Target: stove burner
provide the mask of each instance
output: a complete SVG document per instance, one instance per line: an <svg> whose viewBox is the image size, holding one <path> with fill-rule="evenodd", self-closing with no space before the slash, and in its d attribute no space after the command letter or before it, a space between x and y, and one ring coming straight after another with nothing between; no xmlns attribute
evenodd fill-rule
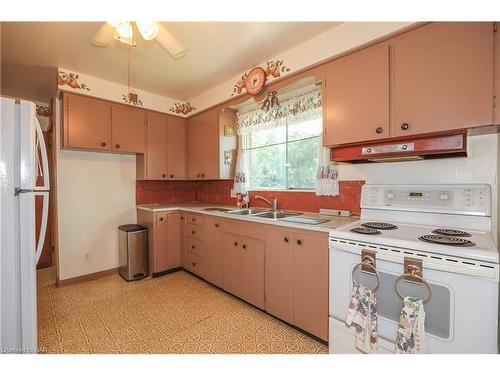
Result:
<svg viewBox="0 0 500 375"><path fill-rule="evenodd" d="M461 238L444 236L440 235L425 235L418 238L425 242L431 243L451 246L462 247L475 246L475 243L465 239Z"/></svg>
<svg viewBox="0 0 500 375"><path fill-rule="evenodd" d="M380 222L365 222L367 223L362 223L361 226L363 227L381 230L391 230L399 228L396 225L388 223Z"/></svg>
<svg viewBox="0 0 500 375"><path fill-rule="evenodd" d="M363 227L357 227L353 228L349 231L361 234L375 235L383 233L382 232L376 229Z"/></svg>
<svg viewBox="0 0 500 375"><path fill-rule="evenodd" d="M464 231L452 229L436 229L432 231L432 232L439 235L451 236L460 237L469 237L472 235L469 233Z"/></svg>

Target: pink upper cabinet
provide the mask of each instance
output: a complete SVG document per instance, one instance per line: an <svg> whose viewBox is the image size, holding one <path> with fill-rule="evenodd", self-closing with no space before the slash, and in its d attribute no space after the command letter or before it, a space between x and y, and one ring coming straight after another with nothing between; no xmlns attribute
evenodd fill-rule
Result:
<svg viewBox="0 0 500 375"><path fill-rule="evenodd" d="M494 124L500 124L500 31L496 30L498 31L494 35L494 61L493 59L494 67L494 93L495 97L494 118ZM500 27L499 23L497 21L496 26L497 28Z"/></svg>
<svg viewBox="0 0 500 375"><path fill-rule="evenodd" d="M385 138L389 138L389 50L387 44L381 44L360 51L333 61L326 66L326 83L325 96L326 116L324 136L324 144L329 146Z"/></svg>
<svg viewBox="0 0 500 375"><path fill-rule="evenodd" d="M393 117L394 135L399 136L463 128L482 125L492 124L493 60L493 34L491 22L438 22L422 26L390 40L391 50Z"/></svg>

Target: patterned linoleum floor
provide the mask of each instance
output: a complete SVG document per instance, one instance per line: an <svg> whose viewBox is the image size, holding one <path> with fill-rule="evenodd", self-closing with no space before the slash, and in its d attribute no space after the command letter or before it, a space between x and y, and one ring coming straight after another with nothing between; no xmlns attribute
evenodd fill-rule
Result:
<svg viewBox="0 0 500 375"><path fill-rule="evenodd" d="M118 275L62 288L55 287L55 270L51 268L38 271L38 339L40 352L45 353L201 353L231 353L235 354L256 353L327 353L327 347L319 342L234 297L183 271L176 272L156 278L127 283Z"/></svg>

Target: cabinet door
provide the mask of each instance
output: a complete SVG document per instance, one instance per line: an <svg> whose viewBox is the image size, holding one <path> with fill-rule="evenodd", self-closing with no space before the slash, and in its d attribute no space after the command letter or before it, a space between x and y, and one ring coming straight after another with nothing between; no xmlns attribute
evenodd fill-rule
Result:
<svg viewBox="0 0 500 375"><path fill-rule="evenodd" d="M111 104L107 102L90 98L73 95L65 93L63 99L65 108L64 125L64 146L87 149L102 150L111 150Z"/></svg>
<svg viewBox="0 0 500 375"><path fill-rule="evenodd" d="M495 98L494 107L494 124L500 124L500 31L494 32L494 61L493 59L494 65L494 100ZM496 27L500 27L500 23L498 21Z"/></svg>
<svg viewBox="0 0 500 375"><path fill-rule="evenodd" d="M188 121L188 176L190 180L203 179L219 179L219 140L218 117L218 110L215 108L192 117Z"/></svg>
<svg viewBox="0 0 500 375"><path fill-rule="evenodd" d="M222 265L223 261L222 256L222 222L220 218L208 216L204 218L204 243L205 265L205 276L206 280L215 285L222 287Z"/></svg>
<svg viewBox="0 0 500 375"><path fill-rule="evenodd" d="M154 233L153 266L153 273L161 272L167 269L167 243L168 239L167 222L167 213L156 213L155 216Z"/></svg>
<svg viewBox="0 0 500 375"><path fill-rule="evenodd" d="M259 308L264 309L264 262L265 242L263 241L242 237L241 238L241 252L242 256L241 267L241 280L240 282L241 298Z"/></svg>
<svg viewBox="0 0 500 375"><path fill-rule="evenodd" d="M225 233L223 235L223 289L237 296L241 296L241 284L242 262L242 257L241 242L239 237L231 234Z"/></svg>
<svg viewBox="0 0 500 375"><path fill-rule="evenodd" d="M295 290L294 297L294 319L295 325L316 336L324 340L328 339L328 237L313 234L297 233L295 236L294 286Z"/></svg>
<svg viewBox="0 0 500 375"><path fill-rule="evenodd" d="M166 180L167 176L167 116L157 113L149 112L147 115L147 141L146 158L147 162L146 171L146 178L149 180Z"/></svg>
<svg viewBox="0 0 500 375"><path fill-rule="evenodd" d="M186 242L185 227L186 217L185 213L181 213L180 216L180 241L181 261L181 265L184 266L186 265Z"/></svg>
<svg viewBox="0 0 500 375"><path fill-rule="evenodd" d="M120 105L112 105L112 113L111 117L112 131L112 150L117 151L136 153L144 153L145 147L145 112L142 110L134 108L130 108Z"/></svg>
<svg viewBox="0 0 500 375"><path fill-rule="evenodd" d="M385 138L390 137L389 110L389 49L387 43L371 47L331 62L326 66L326 85L325 94L326 118L324 132L324 144L329 146Z"/></svg>
<svg viewBox="0 0 500 375"><path fill-rule="evenodd" d="M493 69L492 48L492 24L487 22L439 22L426 25L406 33L393 39L393 101L395 136L439 131L491 124L492 120L492 73Z"/></svg>
<svg viewBox="0 0 500 375"><path fill-rule="evenodd" d="M168 119L168 125L167 127L168 131L167 140L168 144L167 149L167 163L168 165L167 178L171 180L186 180L186 120L181 118L176 118L172 117Z"/></svg>
<svg viewBox="0 0 500 375"><path fill-rule="evenodd" d="M293 302L294 286L294 257L293 232L280 229L269 229L267 243L265 254L265 309L271 314L290 323L293 323L293 314L294 306Z"/></svg>
<svg viewBox="0 0 500 375"><path fill-rule="evenodd" d="M166 264L168 269L180 266L181 264L181 226L183 222L181 222L181 213L170 213L167 218L168 230L167 239L168 237L167 250L167 259Z"/></svg>

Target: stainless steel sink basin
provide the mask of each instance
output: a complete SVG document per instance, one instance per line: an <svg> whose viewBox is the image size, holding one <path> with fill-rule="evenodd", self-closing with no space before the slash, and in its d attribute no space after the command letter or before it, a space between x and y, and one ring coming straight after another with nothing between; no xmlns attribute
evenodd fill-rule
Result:
<svg viewBox="0 0 500 375"><path fill-rule="evenodd" d="M202 208L203 211L208 211L223 212L227 212L232 210L227 208L213 207Z"/></svg>
<svg viewBox="0 0 500 375"><path fill-rule="evenodd" d="M277 212L271 211L268 212L260 213L254 215L255 217L271 219L282 219L290 217L295 216L301 215L301 213L296 212L280 211Z"/></svg>
<svg viewBox="0 0 500 375"><path fill-rule="evenodd" d="M227 211L228 214L237 215L256 215L264 213L273 212L267 209L253 208L248 208L250 209L245 209L233 210Z"/></svg>

